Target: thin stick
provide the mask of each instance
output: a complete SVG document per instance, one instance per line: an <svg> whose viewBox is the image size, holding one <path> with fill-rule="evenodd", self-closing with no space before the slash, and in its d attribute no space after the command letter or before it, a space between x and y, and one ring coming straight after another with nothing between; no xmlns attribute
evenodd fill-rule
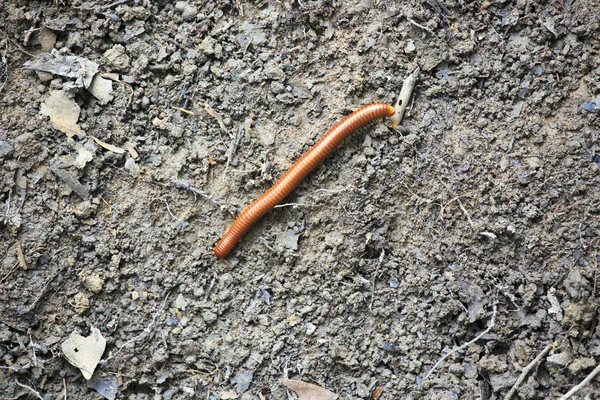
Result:
<svg viewBox="0 0 600 400"><path fill-rule="evenodd" d="M317 205L313 205L300 203L283 203L285 204L280 204L273 207L275 208L290 207L290 206L294 208L301 207L317 207Z"/></svg>
<svg viewBox="0 0 600 400"><path fill-rule="evenodd" d="M423 384L436 369L440 366L443 361L451 355L468 347L475 343L484 336L491 331L495 324L495 319L497 312L497 306L495 303L493 306L493 314L489 323L488 324L488 328L476 337L470 341L460 346L455 348L450 351L436 362L436 363L429 371L423 379L421 384Z"/></svg>
<svg viewBox="0 0 600 400"><path fill-rule="evenodd" d="M37 391L30 387L26 385L22 384L16 379L15 380L17 384L18 385L29 390L40 399L43 400L44 400L42 396Z"/></svg>
<svg viewBox="0 0 600 400"><path fill-rule="evenodd" d="M566 400L570 398L576 393L592 381L600 372L600 363L585 379L560 398L559 400Z"/></svg>
<svg viewBox="0 0 600 400"><path fill-rule="evenodd" d="M63 378L64 392L64 400L67 400L67 390L65 378Z"/></svg>
<svg viewBox="0 0 600 400"><path fill-rule="evenodd" d="M184 108L172 106L171 108L174 110L186 113L190 115L196 115L193 112L188 110Z"/></svg>
<svg viewBox="0 0 600 400"><path fill-rule="evenodd" d="M395 106L396 112L391 118L394 124L394 127L398 127L402 121L405 111L409 104L411 96L418 79L420 71L420 67L418 67L405 79L398 98Z"/></svg>
<svg viewBox="0 0 600 400"><path fill-rule="evenodd" d="M473 229L474 227L474 225L473 220L472 220L470 215L460 201L461 200L457 198L457 200L459 207L463 213L464 213L468 220L468 221Z"/></svg>
<svg viewBox="0 0 600 400"><path fill-rule="evenodd" d="M412 19L408 17L408 21L415 26L426 31L435 36L435 34L433 30L418 23Z"/></svg>
<svg viewBox="0 0 600 400"><path fill-rule="evenodd" d="M53 274L47 281L41 290L38 295L30 305L26 307L20 306L17 309L18 314L21 315L28 313L34 310L34 309L47 291L48 287L53 280L67 267L65 266Z"/></svg>
<svg viewBox="0 0 600 400"><path fill-rule="evenodd" d="M190 185L190 183L186 181L180 180L173 180L175 181L171 181L172 185L177 188L180 188L188 190L203 197L208 200L212 203L222 208L222 204L215 200L209 195L207 193L200 190Z"/></svg>
<svg viewBox="0 0 600 400"><path fill-rule="evenodd" d="M519 387L523 382L532 370L534 370L542 360L550 351L553 347L555 343L549 343L535 358L535 359L528 364L523 370L521 374L511 389L505 397L504 400L510 400L516 393Z"/></svg>
<svg viewBox="0 0 600 400"><path fill-rule="evenodd" d="M123 4L128 2L131 0L120 0L113 3L103 6L99 7L98 10L102 10L114 7L115 6Z"/></svg>

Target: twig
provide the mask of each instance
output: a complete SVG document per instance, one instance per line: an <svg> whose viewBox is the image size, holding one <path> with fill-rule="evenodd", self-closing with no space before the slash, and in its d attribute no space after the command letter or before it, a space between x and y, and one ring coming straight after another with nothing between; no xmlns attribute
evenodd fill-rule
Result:
<svg viewBox="0 0 600 400"><path fill-rule="evenodd" d="M67 400L67 391L66 382L65 378L63 378L64 392L64 400Z"/></svg>
<svg viewBox="0 0 600 400"><path fill-rule="evenodd" d="M208 200L212 203L222 208L222 204L215 200L209 195L207 193L200 190L190 185L190 183L186 181L180 180L175 180L171 182L174 187L188 190L203 197Z"/></svg>
<svg viewBox="0 0 600 400"><path fill-rule="evenodd" d="M417 26L417 27L426 31L435 36L435 34L433 30L418 23L412 19L410 18L408 18L408 20L412 25Z"/></svg>
<svg viewBox="0 0 600 400"><path fill-rule="evenodd" d="M8 273L1 279L0 280L0 284L6 280L15 269L19 266L19 262L17 261Z"/></svg>
<svg viewBox="0 0 600 400"><path fill-rule="evenodd" d="M174 106L170 107L174 110L186 113L190 115L196 115L193 112L188 110L184 108Z"/></svg>
<svg viewBox="0 0 600 400"><path fill-rule="evenodd" d="M26 307L20 305L17 309L18 314L21 315L31 312L37 305L41 299L47 291L49 284L61 273L62 273L66 266L64 266L50 277L44 285L44 286L38 295L30 305Z"/></svg>
<svg viewBox="0 0 600 400"><path fill-rule="evenodd" d="M32 34L36 29L35 28L37 24L40 20L40 18L39 18L45 4L42 2L39 7L33 19L32 26L26 33L23 43L24 45L28 45L28 43Z"/></svg>
<svg viewBox="0 0 600 400"><path fill-rule="evenodd" d="M115 6L123 4L128 2L131 0L120 0L115 2L98 8L98 10L102 10L114 7Z"/></svg>
<svg viewBox="0 0 600 400"><path fill-rule="evenodd" d="M222 130L230 136L230 137L233 136L226 128L223 120L221 116L207 103L201 102L200 104L205 110L209 115L216 119L218 123Z"/></svg>
<svg viewBox="0 0 600 400"><path fill-rule="evenodd" d="M156 324L157 318L162 312L164 308L168 298L171 292L168 292L163 301L160 307L154 315L152 320L148 326L138 335L130 339L119 348L116 352L100 362L105 363L119 354L120 354L125 347L132 343L133 343L149 334L152 330Z"/></svg>
<svg viewBox="0 0 600 400"><path fill-rule="evenodd" d="M470 215L460 201L459 197L458 199L457 197L457 202L461 210L465 215L467 218L472 228L474 228L474 225L473 220L472 220Z"/></svg>
<svg viewBox="0 0 600 400"><path fill-rule="evenodd" d="M302 207L317 207L317 205L313 205L300 203L283 203L285 204L281 204L274 206L274 208L293 207L293 208Z"/></svg>
<svg viewBox="0 0 600 400"><path fill-rule="evenodd" d="M22 384L17 380L19 379L15 379L15 380L17 384L18 385L31 391L34 395L38 397L39 399L44 400L42 396L37 391L30 387L26 385Z"/></svg>
<svg viewBox="0 0 600 400"><path fill-rule="evenodd" d="M505 397L504 400L510 400L516 393L519 387L523 382L532 370L535 369L542 360L550 351L553 347L555 343L549 343L535 358L535 359L528 364L523 370L521 374L511 389Z"/></svg>
<svg viewBox="0 0 600 400"><path fill-rule="evenodd" d="M398 127L402 121L405 111L409 104L411 96L418 79L420 71L420 67L418 67L405 79L398 98L395 107L396 112L391 118L395 127Z"/></svg>
<svg viewBox="0 0 600 400"><path fill-rule="evenodd" d="M227 158L226 167L223 173L222 181L224 181L230 164L238 148L241 141L241 137L242 137L241 133L243 126L241 123L238 127L237 133L233 136L229 147L227 153L228 153Z"/></svg>
<svg viewBox="0 0 600 400"><path fill-rule="evenodd" d="M6 44L6 46L5 51L0 61L0 72L4 76L4 80L1 87L0 88L0 92L3 90L7 83L9 78L8 67L8 60L7 56L9 48L9 42L7 39Z"/></svg>
<svg viewBox="0 0 600 400"><path fill-rule="evenodd" d="M166 205L167 210L168 212L171 216L173 218L178 222L182 222L182 220L177 217L171 212L168 202L164 199L163 200Z"/></svg>
<svg viewBox="0 0 600 400"><path fill-rule="evenodd" d="M576 393L592 381L600 372L600 363L586 378L564 395L558 400L566 400L570 398Z"/></svg>
<svg viewBox="0 0 600 400"><path fill-rule="evenodd" d="M422 384L426 381L433 372L440 366L443 361L451 355L468 347L475 343L484 336L492 330L495 325L495 320L497 312L497 306L495 303L493 306L493 313L491 319L488 324L488 328L481 333L476 337L470 341L449 351L449 352L437 361L436 363L429 371L423 379L421 383Z"/></svg>

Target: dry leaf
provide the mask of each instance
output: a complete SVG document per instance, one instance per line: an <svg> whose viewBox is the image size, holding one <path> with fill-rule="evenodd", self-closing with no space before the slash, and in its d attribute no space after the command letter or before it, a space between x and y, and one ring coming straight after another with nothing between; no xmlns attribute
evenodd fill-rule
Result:
<svg viewBox="0 0 600 400"><path fill-rule="evenodd" d="M92 82L94 75L98 72L99 66L97 63L81 57L75 56L64 56L55 50L50 53L42 53L33 59L26 62L23 67L25 69L50 73L75 79L75 84L79 87L83 87L88 88Z"/></svg>
<svg viewBox="0 0 600 400"><path fill-rule="evenodd" d="M135 145L131 144L127 144L125 147L128 152L129 152L132 157L132 158L137 159L139 155L135 149Z"/></svg>
<svg viewBox="0 0 600 400"><path fill-rule="evenodd" d="M105 79L98 74L94 76L94 77L89 87L88 86L88 91L97 99L101 105L105 105L113 99L111 93L113 90L113 84L111 80Z"/></svg>
<svg viewBox="0 0 600 400"><path fill-rule="evenodd" d="M281 377L280 382L287 387L295 392L298 396L299 400L334 400L338 398L338 395L328 390L316 385L309 383L297 380L293 380L282 378Z"/></svg>
<svg viewBox="0 0 600 400"><path fill-rule="evenodd" d="M79 168L80 169L84 168L87 163L93 159L93 154L88 150L82 147L78 149L76 158L74 162L75 167Z"/></svg>
<svg viewBox="0 0 600 400"><path fill-rule="evenodd" d="M221 400L234 399L238 398L238 395L235 390L231 390L229 391L220 393L219 396Z"/></svg>
<svg viewBox="0 0 600 400"><path fill-rule="evenodd" d="M75 101L67 97L63 91L52 91L49 96L41 106L40 114L49 116L54 127L56 129L67 134L68 138L73 136L82 134L80 127L76 124L80 113L80 107Z"/></svg>
<svg viewBox="0 0 600 400"><path fill-rule="evenodd" d="M110 151L118 154L122 154L125 153L125 150L121 148L104 142L94 136L92 136L92 137L97 144L106 149Z"/></svg>
<svg viewBox="0 0 600 400"><path fill-rule="evenodd" d="M86 380L88 380L92 377L93 373L105 350L106 340L97 328L92 327L90 336L84 337L74 332L70 336L61 346L64 355L71 364L80 369Z"/></svg>

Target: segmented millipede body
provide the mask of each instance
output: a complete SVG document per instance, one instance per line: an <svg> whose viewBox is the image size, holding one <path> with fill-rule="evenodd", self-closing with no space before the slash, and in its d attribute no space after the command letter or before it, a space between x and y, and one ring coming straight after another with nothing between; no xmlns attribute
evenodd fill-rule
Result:
<svg viewBox="0 0 600 400"><path fill-rule="evenodd" d="M325 158L333 152L344 140L355 132L375 121L387 117L391 117L395 112L395 108L385 103L374 103L361 108L344 118L334 126L313 146L294 163L274 185L242 211L238 217L217 245L213 254L220 258L225 258L237 243L255 223L287 197L307 175L323 162Z"/></svg>

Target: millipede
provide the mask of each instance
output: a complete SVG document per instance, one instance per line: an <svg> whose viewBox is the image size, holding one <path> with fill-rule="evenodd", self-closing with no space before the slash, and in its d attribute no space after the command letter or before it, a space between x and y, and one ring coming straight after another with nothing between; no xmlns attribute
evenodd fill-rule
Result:
<svg viewBox="0 0 600 400"><path fill-rule="evenodd" d="M240 240L255 224L278 204L284 200L302 181L305 177L322 163L343 141L354 133L367 127L376 121L387 117L391 117L395 128L400 123L418 76L418 67L405 81L398 100L395 107L385 103L375 103L362 107L344 118L330 129L305 153L285 172L277 182L258 198L242 211L211 253L222 259L226 257Z"/></svg>

